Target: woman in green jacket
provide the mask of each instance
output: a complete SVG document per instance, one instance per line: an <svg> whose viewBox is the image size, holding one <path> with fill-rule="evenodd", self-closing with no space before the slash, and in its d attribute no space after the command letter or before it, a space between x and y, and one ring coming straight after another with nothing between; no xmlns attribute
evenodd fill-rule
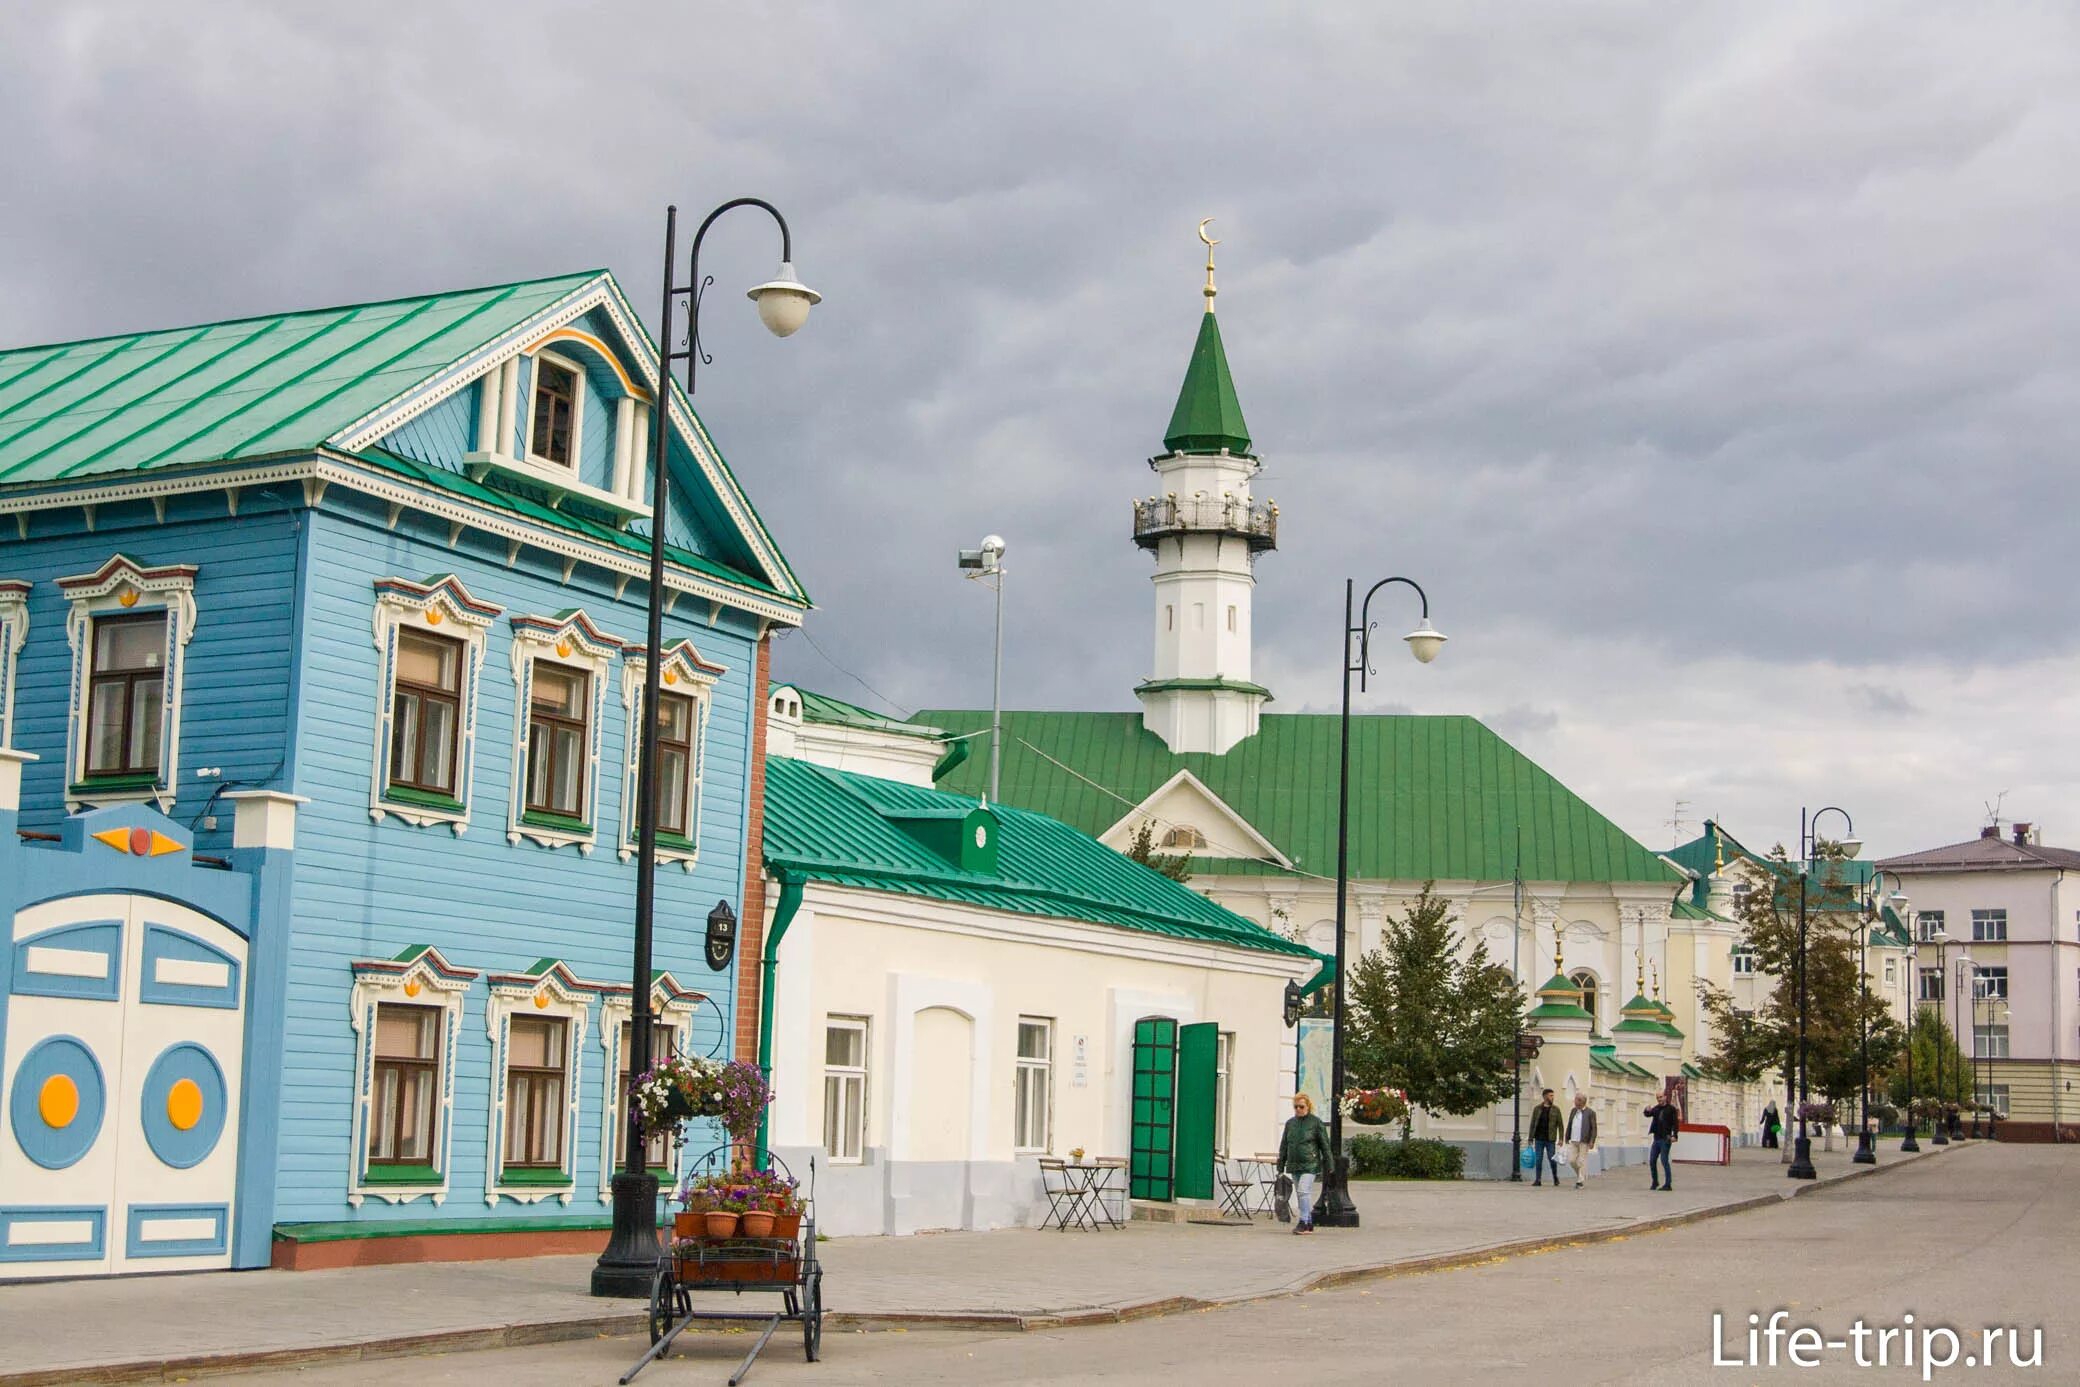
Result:
<svg viewBox="0 0 2080 1387"><path fill-rule="evenodd" d="M1293 1230L1295 1234L1311 1233L1317 1182L1321 1174L1332 1168L1328 1127L1313 1113L1312 1100L1304 1093L1293 1098L1294 1116L1285 1123L1278 1154L1278 1172L1293 1175L1298 1208L1298 1218Z"/></svg>

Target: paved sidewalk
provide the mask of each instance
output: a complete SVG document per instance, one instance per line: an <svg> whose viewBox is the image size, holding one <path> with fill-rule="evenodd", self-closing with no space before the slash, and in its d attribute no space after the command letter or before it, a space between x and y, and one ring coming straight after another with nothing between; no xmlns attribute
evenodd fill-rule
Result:
<svg viewBox="0 0 2080 1387"><path fill-rule="evenodd" d="M1871 1170L1849 1164L1847 1151L1819 1156L1820 1182L1789 1182L1774 1152L1740 1151L1729 1168L1681 1167L1673 1194L1649 1193L1639 1166L1595 1177L1581 1190L1495 1183L1356 1183L1362 1228L1298 1237L1266 1220L1247 1228L1143 1223L1104 1233L1009 1231L830 1240L821 1246L832 1327L997 1327L1014 1330L1102 1322L1280 1295L1359 1276L1416 1271L1573 1242L1615 1237L1764 1205ZM370 1267L299 1273L267 1271L0 1286L0 1387L167 1380L230 1369L538 1343L634 1329L642 1318L634 1303L595 1300L585 1293L591 1257L550 1257L493 1262ZM1942 1153L1932 1148L1915 1158L1884 1150L1878 1173Z"/></svg>

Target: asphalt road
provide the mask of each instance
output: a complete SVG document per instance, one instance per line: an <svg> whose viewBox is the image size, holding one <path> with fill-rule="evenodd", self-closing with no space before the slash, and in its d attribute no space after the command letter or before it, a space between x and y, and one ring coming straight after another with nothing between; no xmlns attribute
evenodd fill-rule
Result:
<svg viewBox="0 0 2080 1387"><path fill-rule="evenodd" d="M828 1335L822 1364L804 1365L798 1335L778 1335L752 1374L752 1383L1179 1384L1475 1383L1532 1387L1599 1384L1922 1382L1925 1358L1954 1352L1943 1330L1958 1331L1955 1366L1932 1373L1939 1382L2080 1382L2080 1149L1979 1146L1763 1209L1659 1233L1222 1309L1108 1327L997 1336L946 1331ZM407 1380L419 1384L611 1384L644 1347L631 1337L216 1379L259 1387L312 1387ZM642 1387L723 1383L751 1341L739 1333L680 1340L685 1347L637 1378ZM2025 1362L2041 1329L2040 1367L2012 1368L2004 1333L1985 1365L1985 1326L2019 1329L2015 1350ZM1842 1347L1810 1349L1789 1337L1804 1326ZM1781 1311L1774 1369L1766 1326ZM1794 1347L1815 1366L1792 1366ZM1749 1315L1759 1317L1751 1353Z"/></svg>

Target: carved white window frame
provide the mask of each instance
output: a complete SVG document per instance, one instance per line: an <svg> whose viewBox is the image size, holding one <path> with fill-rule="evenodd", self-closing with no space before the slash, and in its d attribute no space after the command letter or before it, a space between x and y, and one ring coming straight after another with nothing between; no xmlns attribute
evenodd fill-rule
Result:
<svg viewBox="0 0 2080 1387"><path fill-rule="evenodd" d="M0 748L12 748L13 723L12 710L20 651L26 640L29 622L27 599L31 585L23 580L0 580Z"/></svg>
<svg viewBox="0 0 2080 1387"><path fill-rule="evenodd" d="M399 578L379 579L374 584L373 640L379 653L378 699L370 793L370 818L377 823L390 816L418 827L447 823L459 837L468 825L473 794L474 754L480 679L490 625L503 609L474 598L455 575L440 575L422 584ZM390 798L388 785L395 705L396 661L400 630L419 630L462 641L466 652L461 678L456 754L456 798L461 808L449 809Z"/></svg>
<svg viewBox="0 0 2080 1387"><path fill-rule="evenodd" d="M71 606L66 628L72 656L66 771L68 810L119 803L153 802L163 812L171 812L179 781L179 742L183 689L184 653L198 617L193 588L198 570L195 565L142 566L119 552L92 573L55 580ZM92 627L95 617L157 611L166 612L160 763L154 783L148 787L77 793L86 777L88 703L91 695Z"/></svg>
<svg viewBox="0 0 2080 1387"><path fill-rule="evenodd" d="M611 1181L618 1168L615 1158L619 1103L620 1031L633 1020L632 991L627 984L603 988L599 1042L604 1054L602 1110L600 1128L598 1202L611 1205ZM706 995L682 986L669 971L660 971L653 984L651 998L653 1020L675 1026L675 1051L686 1054L694 1018Z"/></svg>
<svg viewBox="0 0 2080 1387"><path fill-rule="evenodd" d="M356 1208L372 1197L395 1206L428 1197L435 1206L445 1202L451 1178L456 1061L466 995L480 971L455 968L432 946L417 946L394 960L356 960L351 965L354 980L350 996L350 1020L357 1037L356 1087L351 1124L348 1205ZM440 1086L435 1107L437 1128L433 1139L437 1180L422 1185L368 1182L367 1127L373 1099L376 1007L384 1002L442 1008L442 1051L437 1070Z"/></svg>
<svg viewBox="0 0 2080 1387"><path fill-rule="evenodd" d="M598 986L578 979L560 960L545 960L534 969L518 974L493 973L488 978L490 993L486 1008L486 1032L492 1047L491 1082L485 1164L485 1203L494 1207L502 1198L529 1205L552 1197L568 1207L575 1192L582 1084L580 1062L592 1002L599 994ZM509 1183L504 1180L506 1117L511 1021L514 1016L565 1019L566 1100L563 1116L562 1179L559 1183Z"/></svg>
<svg viewBox="0 0 2080 1387"><path fill-rule="evenodd" d="M682 640L664 648L660 692L691 697L694 705L688 792L687 841L694 845L690 850L667 843L661 834L657 849L658 860L678 863L689 872L698 858L706 734L714 687L728 669L705 661L690 641ZM620 857L623 862L635 857L637 849L643 690L647 671L647 653L641 645L625 646L622 691L627 731L623 773Z"/></svg>
<svg viewBox="0 0 2080 1387"><path fill-rule="evenodd" d="M571 610L554 617L521 616L512 618L513 638L511 661L516 688L512 733L512 779L507 832L508 842L517 843L525 839L547 847L577 846L581 854L589 854L597 840L599 794L608 674L615 655L622 649L622 642L602 632L582 610ZM582 832L527 820L525 811L530 768L527 752L534 666L543 662L580 670L590 676L589 722Z"/></svg>

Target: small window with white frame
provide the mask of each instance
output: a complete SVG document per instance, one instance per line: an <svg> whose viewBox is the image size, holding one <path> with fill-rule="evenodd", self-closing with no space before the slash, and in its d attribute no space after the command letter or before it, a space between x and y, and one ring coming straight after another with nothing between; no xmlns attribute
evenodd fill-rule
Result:
<svg viewBox="0 0 2080 1387"><path fill-rule="evenodd" d="M727 669L704 660L689 640L666 646L659 687L658 788L657 848L660 860L677 862L690 870L698 855L705 740L712 690ZM623 785L623 833L620 854L625 861L636 853L641 811L641 712L648 662L640 646L630 646L623 667L623 700L628 721L627 754Z"/></svg>
<svg viewBox="0 0 2080 1387"><path fill-rule="evenodd" d="M512 661L520 716L513 720L513 783L508 832L509 841L531 840L547 847L574 845L587 854L595 843L606 686L609 668L623 643L599 630L584 612L575 610L556 617L513 617Z"/></svg>
<svg viewBox="0 0 2080 1387"><path fill-rule="evenodd" d="M529 412L528 457L536 462L562 468L575 468L580 452L583 406L584 372L575 362L546 352L534 356L531 406Z"/></svg>
<svg viewBox="0 0 2080 1387"><path fill-rule="evenodd" d="M56 580L71 607L67 631L73 654L75 702L70 723L67 807L150 800L167 813L176 797L184 654L196 622L194 587L197 569L191 565L145 567L119 553L93 573Z"/></svg>
<svg viewBox="0 0 2080 1387"><path fill-rule="evenodd" d="M1936 934L1944 930L1945 914L1940 910L1925 910L1916 913L1916 937L1918 942L1925 943L1932 942Z"/></svg>
<svg viewBox="0 0 2080 1387"><path fill-rule="evenodd" d="M1014 1149L1023 1153L1043 1153L1051 1150L1053 1028L1052 1019L1022 1016L1018 1020L1014 1105Z"/></svg>
<svg viewBox="0 0 2080 1387"><path fill-rule="evenodd" d="M1975 1085L1975 1097L1979 1106L1989 1109L2001 1119L2006 1120L2010 1113L2011 1085Z"/></svg>
<svg viewBox="0 0 2080 1387"><path fill-rule="evenodd" d="M824 1072L823 1144L826 1153L834 1163L859 1164L863 1159L867 1121L868 1027L867 1018L834 1016L827 1018Z"/></svg>
<svg viewBox="0 0 2080 1387"><path fill-rule="evenodd" d="M1917 997L1919 1001L1940 1003L1944 998L1943 973L1940 967L1925 966L1918 969L1919 981Z"/></svg>
<svg viewBox="0 0 2080 1387"><path fill-rule="evenodd" d="M1216 1034L1215 1065L1215 1101L1214 1106L1216 1151L1225 1156L1234 1154L1231 1143L1232 1079L1235 1041L1235 1032L1221 1031Z"/></svg>
<svg viewBox="0 0 2080 1387"><path fill-rule="evenodd" d="M1735 976L1753 976L1756 971L1756 953L1752 947L1744 945L1735 945L1731 950L1732 972Z"/></svg>
<svg viewBox="0 0 2080 1387"><path fill-rule="evenodd" d="M2009 1057L2009 1026L2004 1023L1992 1024L1977 1024L1973 1025L1974 1041L1973 1057L1985 1059L2004 1059Z"/></svg>
<svg viewBox="0 0 2080 1387"><path fill-rule="evenodd" d="M1972 938L1974 942L2005 942L2009 935L2006 908L1972 909Z"/></svg>
<svg viewBox="0 0 2080 1387"><path fill-rule="evenodd" d="M1884 982L1887 987L1897 986L1898 973L1897 960L1888 957L1884 963Z"/></svg>
<svg viewBox="0 0 2080 1387"><path fill-rule="evenodd" d="M1974 996L1983 1000L2006 1000L2009 995L2009 969L2004 965L1979 966L1975 971Z"/></svg>
<svg viewBox="0 0 2080 1387"><path fill-rule="evenodd" d="M370 1197L397 1205L421 1198L444 1199L449 1187L456 1052L466 996L479 972L452 966L435 948L417 944L391 959L365 959L352 962L351 1022L357 1038L354 1072L360 1076L352 1112L348 1204L357 1207Z"/></svg>
<svg viewBox="0 0 2080 1387"><path fill-rule="evenodd" d="M469 822L478 688L488 629L501 609L476 599L454 575L440 575L423 583L395 577L376 581L373 629L379 664L379 693L375 753L371 774L370 816L378 821L392 817L419 826L447 824L460 834Z"/></svg>
<svg viewBox="0 0 2080 1387"><path fill-rule="evenodd" d="M0 580L0 748L11 748L13 744L13 702L19 656L27 637L29 622L27 602L31 584L16 580Z"/></svg>
<svg viewBox="0 0 2080 1387"><path fill-rule="evenodd" d="M485 1022L491 1045L491 1092L485 1182L486 1203L495 1204L502 1198L528 1204L552 1197L567 1205L575 1192L576 1146L582 1097L580 1059L592 1001L602 993L598 985L579 980L561 960L545 959L521 973L490 973Z"/></svg>

